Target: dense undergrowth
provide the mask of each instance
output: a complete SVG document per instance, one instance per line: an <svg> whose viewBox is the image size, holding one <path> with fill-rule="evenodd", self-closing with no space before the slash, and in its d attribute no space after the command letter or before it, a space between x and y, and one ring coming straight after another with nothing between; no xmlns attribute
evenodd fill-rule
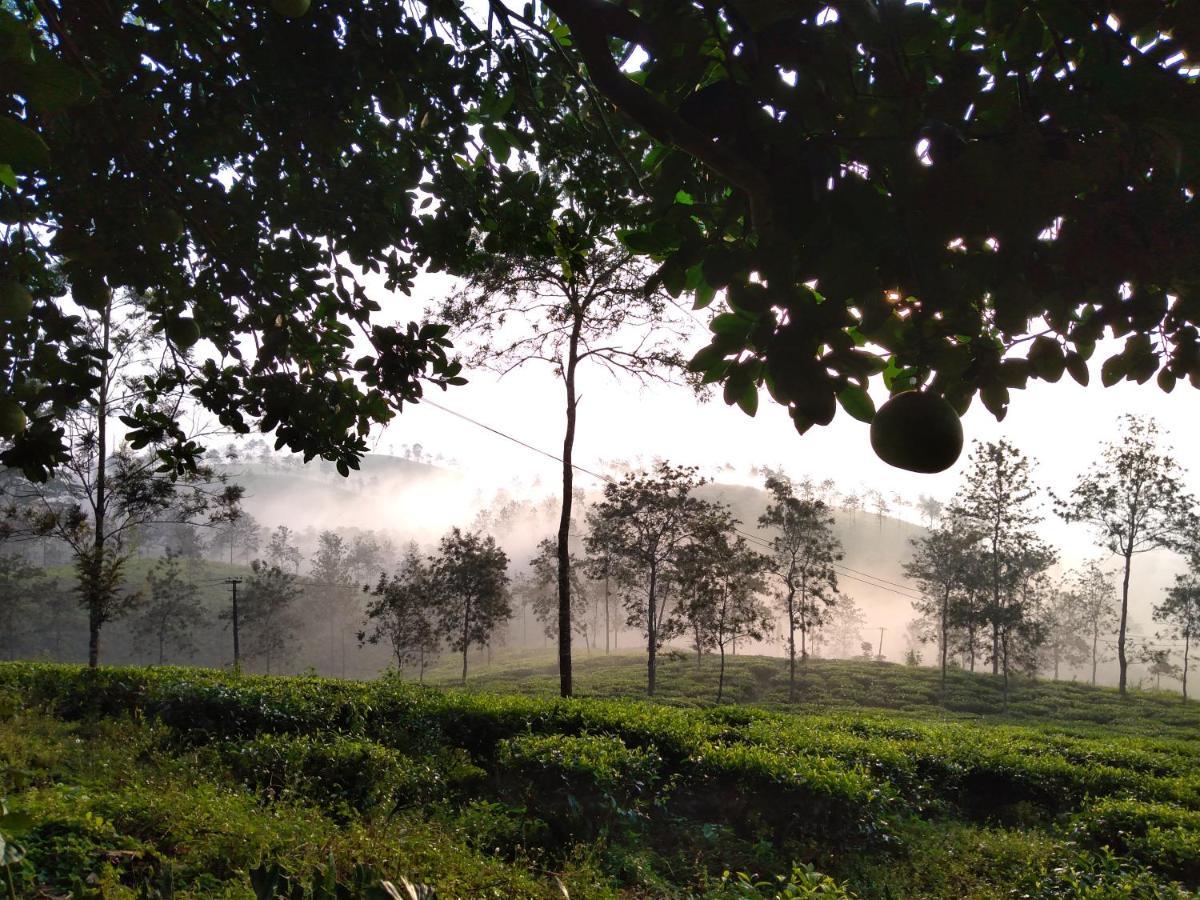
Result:
<svg viewBox="0 0 1200 900"><path fill-rule="evenodd" d="M1200 749L1190 710L1174 720L1152 703L1127 701L1149 726L1119 734L1076 718L1038 726L935 720L928 715L845 709L797 714L734 706L685 709L628 700L575 700L428 689L390 678L368 683L305 678L244 677L191 669L84 669L42 664L0 664L0 791L11 812L0 819L0 832L24 851L6 870L17 896L134 897L378 897L380 880L391 879L402 896L473 897L1116 897L1190 897L1200 884ZM919 677L899 667L878 667L898 682Z"/></svg>

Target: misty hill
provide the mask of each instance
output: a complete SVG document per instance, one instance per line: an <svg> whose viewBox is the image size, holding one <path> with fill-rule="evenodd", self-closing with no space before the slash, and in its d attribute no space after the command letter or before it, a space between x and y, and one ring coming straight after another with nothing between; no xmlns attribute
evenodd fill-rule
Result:
<svg viewBox="0 0 1200 900"><path fill-rule="evenodd" d="M869 624L897 630L891 642L885 637L885 652L896 641L911 613L909 600L890 588L908 583L902 567L911 556L913 540L925 534L926 528L903 520L864 511L850 511L833 507L834 531L845 553L841 567L844 571L839 574L839 588L854 599L867 612ZM766 491L752 486L711 484L700 489L697 494L705 499L727 504L742 523L742 531L758 533L757 520L766 508L769 499ZM916 587L911 585L905 593L916 595Z"/></svg>
<svg viewBox="0 0 1200 900"><path fill-rule="evenodd" d="M557 495L542 489L525 497L496 483L488 489L472 483L471 475L425 462L374 453L363 459L361 471L343 479L331 465L314 462L304 466L279 460L239 461L224 470L247 490L246 508L268 529L284 523L296 531L348 528L375 529L388 534L397 545L412 539L428 546L452 526L472 527L482 512L491 530L509 554L514 572L525 568L540 540L553 534L557 525ZM872 639L878 642L880 626L884 628L883 652L898 660L906 647L903 629L912 617L909 595L916 595L915 588L899 589L895 586L907 584L902 567L911 554L911 540L925 533L924 527L876 513L834 508L835 532L844 550L838 586L864 610ZM699 497L729 506L746 533L758 534L757 521L769 502L767 492L754 486L711 483L698 490ZM587 503L600 499L598 490L586 494Z"/></svg>

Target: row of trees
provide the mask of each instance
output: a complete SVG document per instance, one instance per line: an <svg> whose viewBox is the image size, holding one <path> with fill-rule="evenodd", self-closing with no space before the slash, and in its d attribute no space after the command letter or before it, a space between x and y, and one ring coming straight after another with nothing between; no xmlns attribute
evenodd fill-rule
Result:
<svg viewBox="0 0 1200 900"><path fill-rule="evenodd" d="M607 485L602 499L587 510L585 531L570 555L572 627L589 648L598 644L602 627L607 651L620 608L625 624L643 634L647 653L647 693L655 693L658 655L669 642L688 634L699 659L708 651L720 656L717 699L723 697L725 658L741 642L764 640L773 634L778 611L790 661L793 692L796 664L814 652L818 635L829 634L842 650L857 643L864 616L851 600L839 595L834 563L841 558L840 544L832 531L833 517L823 500L795 496L793 484L778 472L767 477L771 501L759 522L771 538L745 533L725 506L695 496L703 481L695 469L662 462L649 472L634 472ZM513 601L540 621L548 638L558 637L557 542L550 537L541 542L527 572L509 583L506 556L492 537L456 529L443 538L435 554L424 556L411 544L394 572L381 576L370 593L360 642L388 644L399 668L415 667L422 676L430 660L444 647L462 655L462 678L466 680L469 648L489 646L496 628L513 617Z"/></svg>
<svg viewBox="0 0 1200 900"><path fill-rule="evenodd" d="M1067 496L1051 495L1057 513L1066 521L1090 524L1101 546L1122 560L1121 590L1118 597L1099 562L1091 562L1058 578L1050 576L1058 554L1036 534L1043 517L1028 458L1006 441L976 445L960 488L934 529L914 543L914 554L904 569L921 587L923 599L916 604L926 636L937 644L943 679L951 656L959 655L973 671L979 658L1004 677L1006 697L1010 671L1052 669L1056 678L1061 664L1091 664L1093 683L1102 645L1115 636L1120 691L1125 693L1131 656L1128 645L1130 587L1135 555L1163 547L1190 556L1193 574L1184 575L1153 614L1164 627L1163 637L1183 639L1185 659L1199 618L1194 590L1199 552L1195 500L1183 487L1183 474L1169 449L1163 449L1155 423L1127 415L1119 438L1105 447L1098 462L1082 474ZM1161 659L1149 661L1161 671ZM1186 661L1183 676L1186 699Z"/></svg>

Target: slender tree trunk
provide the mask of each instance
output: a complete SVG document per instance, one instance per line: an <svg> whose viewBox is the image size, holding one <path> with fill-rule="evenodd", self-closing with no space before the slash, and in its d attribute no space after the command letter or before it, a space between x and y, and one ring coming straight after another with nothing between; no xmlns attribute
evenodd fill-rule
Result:
<svg viewBox="0 0 1200 900"><path fill-rule="evenodd" d="M941 638L940 645L941 681L941 692L944 700L946 690L947 674L948 632L948 606L950 591L948 587L944 590L941 608L940 624Z"/></svg>
<svg viewBox="0 0 1200 900"><path fill-rule="evenodd" d="M1003 669L1003 704L1007 709L1009 698L1009 660L1008 647L1009 643L1007 631L1005 631L1001 638Z"/></svg>
<svg viewBox="0 0 1200 900"><path fill-rule="evenodd" d="M655 692L656 680L657 623L656 600L656 568L653 564L650 569L650 576L647 603L647 638L648 644L647 679L647 696L653 696Z"/></svg>
<svg viewBox="0 0 1200 900"><path fill-rule="evenodd" d="M567 361L564 376L567 397L566 408L566 427L563 444L562 465L563 488L559 528L557 537L558 593L560 696L569 697L573 694L572 671L571 638L572 631L569 538L569 531L573 502L573 474L572 457L576 425L577 403L575 377L578 360L578 347L583 318L582 310L573 302L574 317L567 348Z"/></svg>
<svg viewBox="0 0 1200 900"><path fill-rule="evenodd" d="M605 649L606 657L610 652L610 598L609 577L606 571L604 582L604 601L605 623Z"/></svg>
<svg viewBox="0 0 1200 900"><path fill-rule="evenodd" d="M999 657L999 626L998 621L1000 606L1000 558L999 554L1000 526L998 518L993 526L992 543L992 606L993 624L992 639L993 645L992 660L993 674L998 674ZM1003 492L1001 486L997 484L997 493ZM998 481L1001 477L998 469L996 475Z"/></svg>
<svg viewBox="0 0 1200 900"><path fill-rule="evenodd" d="M1118 641L1119 687L1119 693L1123 696L1127 694L1127 677L1128 661L1126 655L1126 643L1127 621L1129 590L1132 559L1132 548L1127 548L1124 554L1124 570L1122 588L1121 613Z"/></svg>
<svg viewBox="0 0 1200 900"><path fill-rule="evenodd" d="M1098 648L1098 639L1099 629L1097 620L1093 625L1093 639L1091 657L1091 684L1095 687L1097 676Z"/></svg>
<svg viewBox="0 0 1200 900"><path fill-rule="evenodd" d="M1183 657L1182 680L1181 678L1182 688L1182 702L1187 703L1187 685L1189 658L1190 642L1190 631L1186 629L1184 633L1185 641L1185 645Z"/></svg>
<svg viewBox="0 0 1200 900"><path fill-rule="evenodd" d="M468 601L465 607L464 612L463 637L463 647L462 670L461 682L465 686L467 679L469 643L469 619L470 605Z"/></svg>
<svg viewBox="0 0 1200 900"><path fill-rule="evenodd" d="M101 382L98 393L97 416L97 469L95 481L95 512L92 571L93 577L88 588L89 630L89 668L98 668L100 630L103 623L103 606L106 598L101 595L101 590L106 536L107 472L107 429L109 377L107 359L102 363ZM102 346L106 354L109 348L111 308L111 301L104 309L102 321Z"/></svg>
<svg viewBox="0 0 1200 900"><path fill-rule="evenodd" d="M234 671L240 670L240 637L239 608L237 592L237 582L231 579L232 599L232 627L234 658Z"/></svg>
<svg viewBox="0 0 1200 900"><path fill-rule="evenodd" d="M723 696L723 687L725 668L725 647L724 642L719 642L720 658L720 663L718 687L718 691L716 701L718 704L722 702Z"/></svg>
<svg viewBox="0 0 1200 900"><path fill-rule="evenodd" d="M794 588L790 588L787 600L789 635L788 645L789 655L789 702L794 702L795 696L796 654L795 639L796 628L794 598L795 592Z"/></svg>

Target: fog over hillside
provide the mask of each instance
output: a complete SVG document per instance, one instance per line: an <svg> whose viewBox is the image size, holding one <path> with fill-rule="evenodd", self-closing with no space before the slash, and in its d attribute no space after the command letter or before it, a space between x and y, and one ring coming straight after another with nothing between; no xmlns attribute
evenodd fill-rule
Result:
<svg viewBox="0 0 1200 900"><path fill-rule="evenodd" d="M196 583L205 612L195 631L193 653L167 659L221 667L233 663L228 620L231 578L248 578L251 560L265 557L270 536L285 525L296 554L291 565L302 585L293 653L272 663L272 671L302 671L311 667L324 674L371 677L394 663L385 646L359 645L368 597L359 588L394 570L407 544L415 541L422 553L433 553L440 538L454 527L491 534L509 556L509 575L518 583L528 572L539 543L557 532L559 503L557 479L520 478L505 470L460 464L416 445L404 449L404 456L374 451L363 458L360 470L344 478L328 463L272 453L261 440L248 440L208 451L207 462L245 490L244 509L253 518L254 535L231 546L214 527L198 527L183 534L168 526L148 528L136 537L137 555L124 574L128 591L146 595L150 571L168 547L186 554L188 578ZM828 501L843 555L836 565L839 592L860 607L864 621L857 638L841 642L841 655L855 654L864 640L891 661L901 661L914 648L928 665L937 657L936 646L920 643L911 627L919 589L903 571L937 504L918 507L916 497L901 498L890 486L806 482L804 471L790 471L797 484ZM65 546L46 540L11 543L9 547L46 572L56 586L27 618L17 622L0 653L70 660L82 659L87 645L86 618L72 594L73 575ZM708 472L711 481L697 490L698 497L728 506L751 545L765 551L772 535L757 526L768 503L763 469L739 470L728 464ZM1185 565L1174 553L1156 551L1136 557L1130 604L1131 634L1143 641L1159 641L1149 612ZM313 573L322 534L335 532L348 550L361 544L378 547L354 571L355 587L338 601ZM554 641L535 617L528 591L518 600L514 583L514 619L493 635L493 647L550 647ZM104 630L104 658L111 662L152 663L156 654L137 634L137 614L111 622ZM1117 572L1118 561L1094 547L1085 528L1069 525L1076 543L1050 572L1052 579L1088 558L1102 559L1108 572ZM573 551L583 556L582 530L587 508L601 500L603 483L587 473L579 473ZM761 643L742 642L736 651L780 655L785 651L778 603L775 633ZM1115 684L1114 633L1103 637L1100 681ZM605 462L601 468L613 477L653 464L651 459ZM644 637L630 627L612 638L622 650L644 647ZM1066 526L1048 516L1044 531L1052 544ZM614 631L625 617L614 596L610 611ZM331 630L329 609L342 604L341 626ZM1062 678L1085 677L1091 672L1063 667ZM672 646L688 653L688 637L682 636ZM1145 677L1145 665L1134 663L1133 678ZM817 650L820 655L839 655L828 643ZM581 654L589 652L586 641L576 638Z"/></svg>
<svg viewBox="0 0 1200 900"><path fill-rule="evenodd" d="M313 545L320 530L373 530L388 536L397 547L412 540L429 549L451 526L479 528L492 532L509 556L512 575L525 571L540 539L552 536L557 528L558 503L554 484L505 483L497 472L482 472L373 452L364 458L361 470L344 479L330 466L315 462L305 466L272 459L266 462L240 461L227 467L229 474L247 488L246 507L267 530L284 523L300 534L303 545ZM900 660L914 641L907 628L914 617L911 600L919 591L903 572L914 542L927 532L924 526L902 517L838 506L837 490L831 491L834 529L845 554L839 565L839 590L860 605L867 619L862 636L878 648L882 629L882 653L891 660ZM1152 640L1155 630L1149 611L1185 566L1179 557L1163 550L1137 556L1131 592L1131 632ZM700 489L697 496L729 506L745 533L769 539L756 525L768 502L764 489L745 483L725 483L722 478L751 481L761 476L730 471L716 473L716 480ZM784 646L777 637L754 647L754 652L781 654ZM583 479L590 487L581 494L588 505L601 499L594 479ZM1106 568L1116 572L1118 561L1097 548L1092 558L1105 559ZM1054 569L1056 575L1083 560L1067 556ZM1115 662L1101 665L1101 680L1115 679ZM916 644L927 663L937 654L933 646ZM631 632L620 640L624 647L634 646L640 638ZM898 510L916 519L920 514L910 506Z"/></svg>

